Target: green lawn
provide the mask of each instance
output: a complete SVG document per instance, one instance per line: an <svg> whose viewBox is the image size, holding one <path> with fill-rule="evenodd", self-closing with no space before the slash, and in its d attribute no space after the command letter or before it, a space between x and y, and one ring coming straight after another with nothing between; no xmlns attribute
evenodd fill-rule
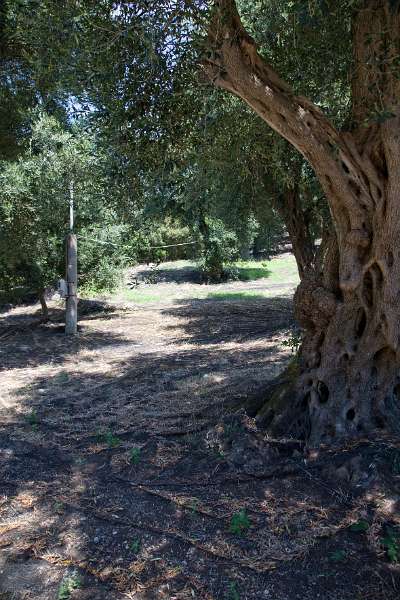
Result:
<svg viewBox="0 0 400 600"><path fill-rule="evenodd" d="M219 292L209 293L206 297L206 299L219 300L250 300L263 299L266 297L262 293L256 292L249 292L243 291L245 292Z"/></svg>
<svg viewBox="0 0 400 600"><path fill-rule="evenodd" d="M296 260L293 255L287 255L275 258L269 261L263 261L261 264L251 260L249 264L257 265L258 264L265 265L264 269L268 271L268 275L264 275L270 283L292 283L296 286L299 282L299 278Z"/></svg>
<svg viewBox="0 0 400 600"><path fill-rule="evenodd" d="M274 296L278 294L277 286L282 283L283 293L287 293L288 286L296 286L299 280L296 262L292 255L285 255L268 261L237 261L234 266L237 270L238 278L237 285L241 287L236 292L234 288L235 284L233 280L220 284L208 285L188 282L182 284L165 285L161 288L156 284L152 285L140 284L136 289L130 289L123 285L114 292L93 293L89 290L85 290L84 297L94 297L116 301L131 302L138 304L157 303L180 300L185 298L215 300L252 300ZM160 270L167 271L179 271L183 269L196 269L196 263L192 261L177 261L173 263L167 263L164 268L160 265ZM251 281L258 281L257 289L251 290ZM249 290L243 289L243 282L249 282ZM270 284L274 285L269 289ZM225 289L226 284L229 288Z"/></svg>
<svg viewBox="0 0 400 600"><path fill-rule="evenodd" d="M266 260L259 261L251 260L246 261L242 260L235 262L232 266L237 272L239 281L253 281L261 279L267 279L274 283L285 281L289 283L293 281L298 283L298 273L296 261L293 255L285 255L282 257L278 257L268 261ZM187 268L197 269L196 261L185 261L181 260L173 263L168 263L168 267L164 268L161 264L160 269L167 272L172 272L180 269Z"/></svg>
<svg viewBox="0 0 400 600"><path fill-rule="evenodd" d="M162 300L162 296L159 294L149 294L146 289L139 289L135 290L127 289L123 289L121 293L125 301L133 302L142 304L143 303L154 303L158 302Z"/></svg>
<svg viewBox="0 0 400 600"><path fill-rule="evenodd" d="M234 266L237 271L238 275L238 279L241 281L251 281L269 277L270 273L269 262L263 261L264 262L252 261L237 261Z"/></svg>

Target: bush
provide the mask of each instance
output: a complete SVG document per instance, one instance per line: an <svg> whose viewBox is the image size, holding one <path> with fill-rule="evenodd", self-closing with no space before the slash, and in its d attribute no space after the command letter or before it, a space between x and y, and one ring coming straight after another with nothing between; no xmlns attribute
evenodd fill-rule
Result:
<svg viewBox="0 0 400 600"><path fill-rule="evenodd" d="M119 283L121 270L126 264L125 240L128 236L127 227L117 225L117 215L110 209L109 186L105 168L105 158L96 147L95 139L82 130L73 132L66 129L52 117L41 113L33 116L32 130L26 150L13 162L0 161L0 298L13 300L17 292L26 298L26 291L32 292L44 299L44 289L55 286L58 279L65 276L65 236L69 230L69 193L72 188L75 193L75 228L78 238L78 269L80 285L97 289L112 289Z"/></svg>
<svg viewBox="0 0 400 600"><path fill-rule="evenodd" d="M88 291L92 292L113 291L121 282L124 270L130 261L129 250L124 239L128 234L127 227L123 225L114 225L102 226L98 225L82 231L78 238L78 257L79 285L83 292Z"/></svg>
<svg viewBox="0 0 400 600"><path fill-rule="evenodd" d="M139 262L153 262L158 263L166 261L170 261L190 259L194 258L197 248L196 244L185 245L195 239L193 232L189 227L182 225L178 222L166 217L165 221L152 220L151 222L143 222L134 242L137 258ZM157 248L157 246L171 246L167 248Z"/></svg>
<svg viewBox="0 0 400 600"><path fill-rule="evenodd" d="M220 219L206 219L203 236L203 242L202 255L199 262L199 266L204 278L208 281L215 282L223 281L229 277L229 268L239 255L237 235L233 232L228 230Z"/></svg>

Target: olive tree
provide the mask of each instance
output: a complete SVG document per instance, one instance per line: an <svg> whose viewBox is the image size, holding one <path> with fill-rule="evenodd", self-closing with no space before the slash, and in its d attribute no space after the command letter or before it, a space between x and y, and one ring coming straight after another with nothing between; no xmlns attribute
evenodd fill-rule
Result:
<svg viewBox="0 0 400 600"><path fill-rule="evenodd" d="M290 433L302 423L312 443L328 441L338 437L363 433L379 428L398 429L400 413L400 329L399 310L400 288L399 222L400 156L400 57L400 3L392 0L362 0L351 3L346 18L353 59L350 75L351 119L347 128L337 128L324 111L310 98L295 94L292 88L259 52L256 43L243 24L235 0L217 0L209 32L209 51L203 65L213 84L241 98L271 127L297 149L311 165L327 198L334 226L329 241L324 245L322 263L305 271L295 297L297 318L306 330L301 352L300 375L296 383L296 395L288 400L284 408L275 407L270 420ZM319 59L310 55L311 62Z"/></svg>

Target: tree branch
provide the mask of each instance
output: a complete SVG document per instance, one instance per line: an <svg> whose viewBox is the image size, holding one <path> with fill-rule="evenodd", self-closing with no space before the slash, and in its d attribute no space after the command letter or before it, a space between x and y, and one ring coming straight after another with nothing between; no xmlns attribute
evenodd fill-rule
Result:
<svg viewBox="0 0 400 600"><path fill-rule="evenodd" d="M310 231L301 203L300 193L298 183L292 188L288 188L282 191L277 197L274 205L284 223L289 235L292 245L293 253L297 263L300 279L302 279L310 272L315 270L315 249L313 240Z"/></svg>
<svg viewBox="0 0 400 600"><path fill-rule="evenodd" d="M207 75L214 85L229 91L242 99L277 132L291 143L309 162L314 169L328 199L333 216L342 232L358 231L365 220L365 212L373 209L370 192L365 182L356 151L352 149L318 107L308 99L294 94L290 87L259 54L254 41L244 28L237 10L235 0L215 0L215 11L209 31L209 52L202 65Z"/></svg>

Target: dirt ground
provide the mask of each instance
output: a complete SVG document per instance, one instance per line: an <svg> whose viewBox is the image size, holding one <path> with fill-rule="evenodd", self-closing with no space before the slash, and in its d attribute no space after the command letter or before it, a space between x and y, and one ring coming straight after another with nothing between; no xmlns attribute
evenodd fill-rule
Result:
<svg viewBox="0 0 400 600"><path fill-rule="evenodd" d="M39 326L35 307L21 307L0 315L0 600L120 600L197 599L212 600L392 600L400 598L400 538L400 441L381 437L338 448L310 452L295 441L269 440L243 412L234 413L231 408L250 395L258 395L290 359L290 351L282 344L293 324L290 295L263 298L219 300L177 299L156 304L110 306L82 303L79 336L70 340L64 336L58 304L51 303L52 322Z"/></svg>

